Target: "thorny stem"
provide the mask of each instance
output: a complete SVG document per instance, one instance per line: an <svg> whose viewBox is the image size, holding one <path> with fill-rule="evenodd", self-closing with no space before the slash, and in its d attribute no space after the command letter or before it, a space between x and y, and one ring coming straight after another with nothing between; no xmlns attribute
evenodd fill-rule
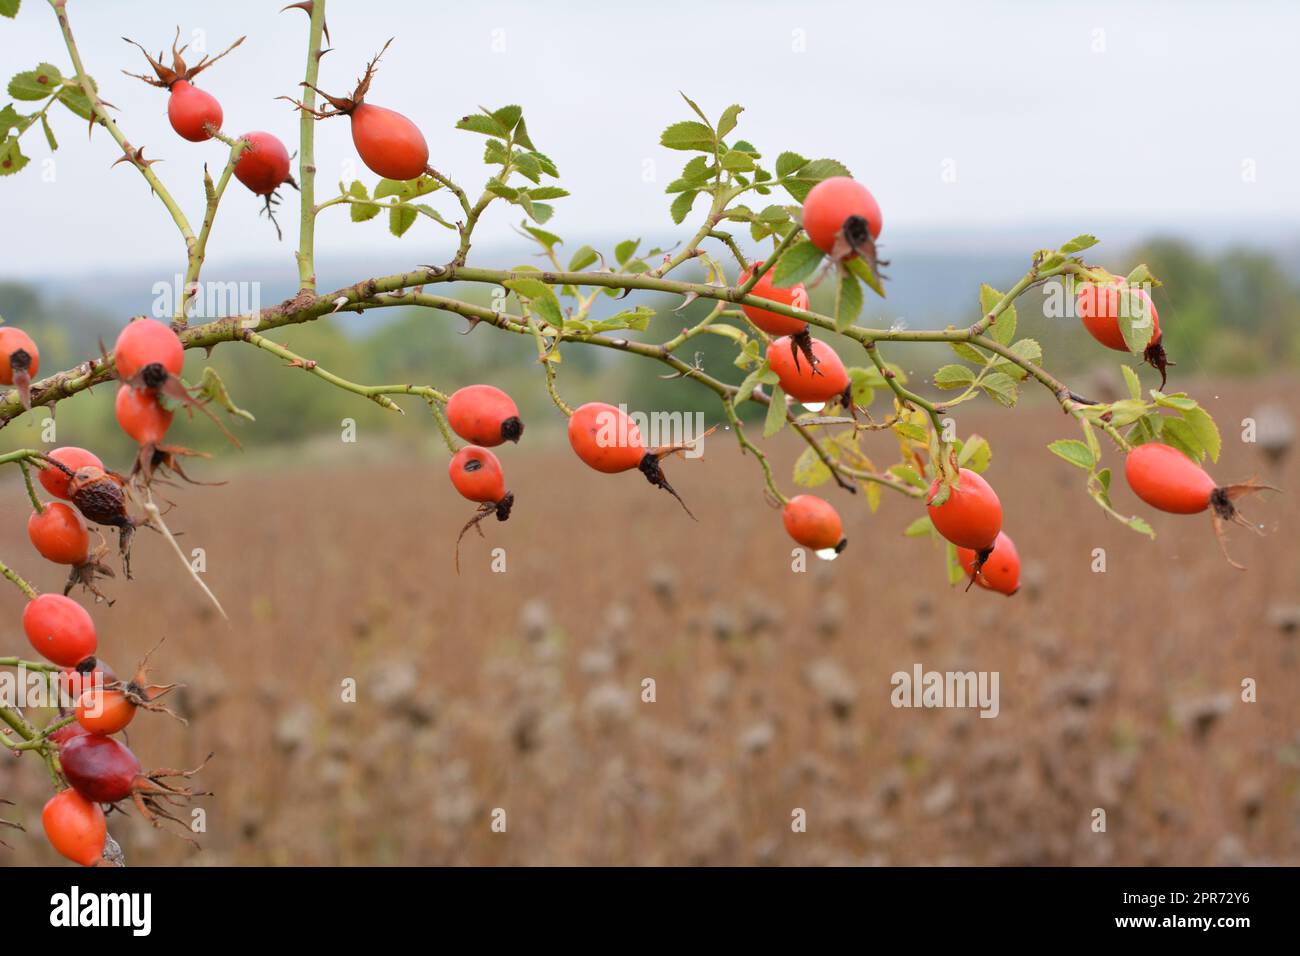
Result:
<svg viewBox="0 0 1300 956"><path fill-rule="evenodd" d="M7 579L17 587L27 596L29 600L33 600L39 596L35 588L19 575L1 561L0 564L0 575Z"/></svg>
<svg viewBox="0 0 1300 956"><path fill-rule="evenodd" d="M27 492L32 502L34 508L37 514L42 514L44 511L44 506L40 500L35 490L32 480L29 466L26 460L19 460L18 463L22 472Z"/></svg>
<svg viewBox="0 0 1300 956"><path fill-rule="evenodd" d="M75 41L72 34L66 10L66 0L48 0L58 20L79 85L90 103L94 117L109 133L126 154L131 152L130 144L114 120L110 117L96 93L85 70ZM185 242L187 259L196 240L193 230L180 207L148 164L132 162L171 215Z"/></svg>
<svg viewBox="0 0 1300 956"><path fill-rule="evenodd" d="M787 497L780 491L775 482L773 472L767 457L746 435L742 423L731 402L724 400L722 404L726 415L742 449L753 454L759 463L763 473L766 486L775 499L783 505L788 502Z"/></svg>
<svg viewBox="0 0 1300 956"><path fill-rule="evenodd" d="M442 438L448 449L453 455L459 450L460 444L452 429L441 404L435 400L428 400L429 407L441 434Z"/></svg>
<svg viewBox="0 0 1300 956"><path fill-rule="evenodd" d="M926 411L937 434L942 434L943 428L939 411L933 403L906 388L899 382L896 374L887 367L879 353L879 349L874 342L868 342L865 346L867 353L887 384L904 406L915 405Z"/></svg>
<svg viewBox="0 0 1300 956"><path fill-rule="evenodd" d="M452 264L365 280L326 295L296 297L253 316L226 317L179 332L185 348L210 348L223 342L246 340L332 383L387 407L387 394L426 394L419 386L361 386L333 375L260 335L263 331L311 321L334 312L409 305L450 311L468 318L473 324L484 323L519 334L533 334L523 316L514 316L448 297L415 290L428 285L457 281L499 285L513 278L539 279L547 284L580 287L635 289L706 298L725 303L752 303L833 331L833 319L741 293L738 289L659 278L650 273L571 272L557 271L520 273L512 271L473 268ZM929 330L871 329L853 326L842 333L864 345L884 341L915 342L968 342L995 353L1025 370L1064 403L1077 400L1055 377L985 335L966 329ZM727 400L736 390L677 357L663 346L571 330L552 330L559 342L572 341L639 354L667 365L684 378L694 379ZM107 363L94 360L33 384L34 404L51 404L111 378L111 360ZM844 476L875 482L912 495L914 488L892 477L863 472L833 460L804 426L795 427L843 486L850 487ZM886 376L896 395L926 410L938 429L939 407ZM24 411L13 394L0 403L0 427ZM1039 279L1071 271L1069 264L1037 273Z"/></svg>
<svg viewBox="0 0 1300 956"><path fill-rule="evenodd" d="M250 330L246 330L241 337L246 341L266 351L283 359L292 367L300 368L340 388L369 399L384 408L402 413L401 408L383 393L392 390L396 390L411 394L425 394L428 389L422 390L417 386L366 386L355 383L329 372L320 366L313 360L307 359L272 341Z"/></svg>
<svg viewBox="0 0 1300 956"><path fill-rule="evenodd" d="M230 140L230 153L226 164L214 187L205 167L205 186L206 198L205 215L196 242L191 246L182 294L174 318L174 325L183 328L187 323L186 311L191 297L196 293L199 276L205 259L206 247L215 219L217 209L241 154L248 145L247 140ZM214 131L215 135L226 141L225 137Z"/></svg>
<svg viewBox="0 0 1300 956"><path fill-rule="evenodd" d="M313 0L310 10L309 40L302 98L305 109L300 112L299 174L300 212L300 232L299 247L296 254L299 271L299 291L315 293L316 279L314 263L314 234L315 222L314 179L316 171L314 156L314 138L316 93L314 87L317 85L326 0Z"/></svg>
<svg viewBox="0 0 1300 956"><path fill-rule="evenodd" d="M57 672L62 669L57 665L44 662L31 661L12 656L0 657L0 667L13 667L36 672Z"/></svg>
<svg viewBox="0 0 1300 956"><path fill-rule="evenodd" d="M558 344L558 340L548 347L546 340L535 317L530 314L527 317L527 325L536 342L538 354L538 360L544 367L546 384L549 395L556 407L568 417L572 416L573 410L562 398L559 394L555 382L556 375L551 354Z"/></svg>
<svg viewBox="0 0 1300 956"><path fill-rule="evenodd" d="M43 734L37 732L26 720L19 711L6 705L0 705L0 719L11 728L24 740L13 749L33 749L41 753L50 775L53 786L57 790L64 786L56 748Z"/></svg>

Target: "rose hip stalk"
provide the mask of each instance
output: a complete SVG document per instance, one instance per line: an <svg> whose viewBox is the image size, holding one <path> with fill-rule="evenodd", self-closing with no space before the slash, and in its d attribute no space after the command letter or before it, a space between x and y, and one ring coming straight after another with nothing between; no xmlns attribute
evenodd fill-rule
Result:
<svg viewBox="0 0 1300 956"><path fill-rule="evenodd" d="M205 56L194 66L188 68L181 55L188 46L177 47L180 31L179 26L172 50L173 65L170 69L160 62L164 54L155 59L136 41L123 38L140 49L155 72L158 79L122 71L128 75L142 80L152 85L169 90L168 116L173 129L187 141L200 142L210 139L215 131L221 130L223 111L218 101L210 94L193 86L192 81L194 77L240 45L246 38L242 36L216 57Z"/></svg>

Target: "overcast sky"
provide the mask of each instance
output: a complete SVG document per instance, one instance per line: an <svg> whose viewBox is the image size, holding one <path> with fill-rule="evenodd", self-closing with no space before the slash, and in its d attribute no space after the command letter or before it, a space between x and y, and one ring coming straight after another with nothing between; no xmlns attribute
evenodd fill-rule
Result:
<svg viewBox="0 0 1300 956"><path fill-rule="evenodd" d="M883 206L887 239L898 244L940 227L977 242L981 234L1035 221L1066 222L1082 230L1112 221L1193 231L1217 220L1290 226L1300 213L1300 139L1295 98L1300 86L1300 3L849 2L442 2L332 0L329 8L334 50L322 62L321 87L347 93L367 58L396 33L368 100L407 113L426 133L434 164L477 192L484 178L481 137L451 128L472 107L520 103L537 146L554 158L573 197L559 201L552 227L574 248L591 238L671 232L663 188L687 156L656 146L662 128L689 115L676 90L685 90L714 117L732 101L747 106L738 132L772 157L782 149L838 158L872 189ZM303 70L306 17L299 11L276 13L281 0L135 0L110 3L68 0L83 58L130 140L164 162L154 167L197 224L202 214L201 164L222 165L225 146L182 142L166 123L166 93L120 74L147 68L140 53L119 39L125 33L155 51L168 43L177 25L215 51L246 32L245 44L198 80L224 104L227 133L264 129L296 144L296 114L274 96L294 92ZM6 228L0 275L49 274L67 254L84 271L171 264L181 253L171 221L136 172L109 164L120 154L103 130L87 141L85 123L60 110L54 182L43 182L41 162L50 154L36 129L23 140L32 165L0 183L0 209ZM343 208L323 213L317 244L326 256L390 254L404 262L442 261L450 255L450 234L423 220L404 241L389 237L381 220L353 226ZM250 194L233 182L208 254L216 262L291 256L297 196L286 196L286 243L279 244ZM47 3L25 0L16 22L0 20L0 61L16 70L47 60L63 68L69 62ZM349 165L371 184L376 178L356 163L346 118L318 124L319 191L328 196ZM511 207L496 210L480 231L484 240L504 237L521 216ZM452 198L440 193L432 201L451 214Z"/></svg>

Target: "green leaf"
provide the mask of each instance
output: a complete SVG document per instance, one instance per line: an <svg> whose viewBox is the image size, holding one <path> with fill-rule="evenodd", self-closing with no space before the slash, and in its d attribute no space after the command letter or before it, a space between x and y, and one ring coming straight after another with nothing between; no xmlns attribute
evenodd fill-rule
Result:
<svg viewBox="0 0 1300 956"><path fill-rule="evenodd" d="M1167 395L1153 388L1150 393L1158 406L1175 409L1181 412L1199 408L1198 402L1182 393L1176 393L1172 395Z"/></svg>
<svg viewBox="0 0 1300 956"><path fill-rule="evenodd" d="M817 159L809 162L800 167L794 172L782 177L782 185L796 201L802 204L814 185L826 179L837 176L851 176L850 172L843 164L831 159Z"/></svg>
<svg viewBox="0 0 1300 956"><path fill-rule="evenodd" d="M21 131L26 129L30 122L30 118L17 112L11 103L5 105L0 111L0 139L6 138L11 130L17 128Z"/></svg>
<svg viewBox="0 0 1300 956"><path fill-rule="evenodd" d="M1097 244L1099 240L1096 237L1089 234L1082 234L1070 240L1060 247L1059 252L1065 255L1070 255L1087 249Z"/></svg>
<svg viewBox="0 0 1300 956"><path fill-rule="evenodd" d="M781 153L777 158L775 165L776 175L782 179L796 172L808 164L809 160L793 152L787 151Z"/></svg>
<svg viewBox="0 0 1300 956"><path fill-rule="evenodd" d="M408 181L404 181L382 178L377 185L374 192L374 198L379 199L391 196L397 196L404 201L431 193L441 188L442 184L431 176L424 175Z"/></svg>
<svg viewBox="0 0 1300 956"><path fill-rule="evenodd" d="M839 271L836 299L835 324L836 330L841 332L851 327L856 321L861 312L863 304L863 296L861 287L856 277L848 269Z"/></svg>
<svg viewBox="0 0 1300 956"><path fill-rule="evenodd" d="M927 483L915 469L909 465L899 463L891 466L888 470L893 475L920 489L928 489Z"/></svg>
<svg viewBox="0 0 1300 956"><path fill-rule="evenodd" d="M621 266L627 263L635 253L641 241L639 238L625 240L616 245L614 252L616 262Z"/></svg>
<svg viewBox="0 0 1300 956"><path fill-rule="evenodd" d="M533 200L545 200L563 198L570 195L568 191L558 186L540 186L530 188L526 191Z"/></svg>
<svg viewBox="0 0 1300 956"><path fill-rule="evenodd" d="M991 447L985 438L972 434L963 443L958 455L958 461L959 467L965 467L976 472L984 472L991 462L992 454Z"/></svg>
<svg viewBox="0 0 1300 956"><path fill-rule="evenodd" d="M953 351L961 358L967 361L981 366L986 363L986 359L985 355L973 346L966 343L957 342L948 343Z"/></svg>
<svg viewBox="0 0 1300 956"><path fill-rule="evenodd" d="M741 384L732 400L733 408L737 407L746 400L750 400L754 389L761 384L777 385L779 378L771 368L765 359L748 374Z"/></svg>
<svg viewBox="0 0 1300 956"><path fill-rule="evenodd" d="M16 100L37 101L51 97L57 92L62 81L62 76L57 67L47 63L41 63L33 70L19 73L12 77L8 85L8 94Z"/></svg>
<svg viewBox="0 0 1300 956"><path fill-rule="evenodd" d="M945 542L945 554L947 577L950 586L958 584L966 579L966 573L960 562L955 545L950 542Z"/></svg>
<svg viewBox="0 0 1300 956"><path fill-rule="evenodd" d="M514 130L512 138L515 143L529 150L535 151L535 146L528 133L524 119L521 117ZM541 155L533 151L534 158L541 159ZM559 175L552 171L551 175Z"/></svg>
<svg viewBox="0 0 1300 956"><path fill-rule="evenodd" d="M1125 279L1125 283L1130 286L1160 285L1146 264L1142 263L1135 267L1128 275Z"/></svg>
<svg viewBox="0 0 1300 956"><path fill-rule="evenodd" d="M1142 353L1155 333L1149 298L1139 293L1138 289L1126 287L1118 291L1119 316L1118 323L1125 342L1131 352Z"/></svg>
<svg viewBox="0 0 1300 956"><path fill-rule="evenodd" d="M993 339L1003 345L1007 345L1014 339L1017 323L1017 315L1014 305L1008 305L992 324L988 332ZM987 284L981 286L980 296L982 312L986 315L993 311L1005 295Z"/></svg>
<svg viewBox="0 0 1300 956"><path fill-rule="evenodd" d="M975 374L971 369L965 366L953 364L943 366L934 373L934 384L941 389L954 389L967 387L975 381Z"/></svg>
<svg viewBox="0 0 1300 956"><path fill-rule="evenodd" d="M1120 365L1129 393L1132 399L1141 401L1142 393L1141 385L1139 377L1134 369L1127 365Z"/></svg>
<svg viewBox="0 0 1300 956"><path fill-rule="evenodd" d="M526 178L535 183L540 183L542 168L539 162L530 154L521 152L515 152L512 158L514 169Z"/></svg>
<svg viewBox="0 0 1300 956"><path fill-rule="evenodd" d="M787 419L787 405L784 393L779 384L772 385L771 400L765 418L763 432L763 438L769 438L780 432L785 426Z"/></svg>
<svg viewBox="0 0 1300 956"><path fill-rule="evenodd" d="M1148 410L1147 403L1139 399L1129 399L1113 402L1108 407L1111 414L1110 424L1117 428L1122 428L1136 421L1146 415Z"/></svg>
<svg viewBox="0 0 1300 956"><path fill-rule="evenodd" d="M1061 439L1048 444L1047 448L1059 457L1080 468L1090 471L1095 467L1096 462L1092 453L1086 444L1080 441L1071 439Z"/></svg>
<svg viewBox="0 0 1300 956"><path fill-rule="evenodd" d="M916 423L904 420L893 423L892 429L897 435L905 439L924 444L928 444L929 434L927 430Z"/></svg>
<svg viewBox="0 0 1300 956"><path fill-rule="evenodd" d="M717 124L717 135L720 140L725 137L736 127L739 114L744 111L744 107L737 104L733 104L724 111Z"/></svg>
<svg viewBox="0 0 1300 956"><path fill-rule="evenodd" d="M65 86L59 89L58 96L59 102L72 112L86 120L90 120L94 114L93 108L89 99L81 88Z"/></svg>
<svg viewBox="0 0 1300 956"><path fill-rule="evenodd" d="M396 204L390 205L389 218L389 229L394 236L401 237L418 218L418 213L410 205Z"/></svg>
<svg viewBox="0 0 1300 956"><path fill-rule="evenodd" d="M371 202L350 204L350 213L352 222L363 222L373 218L379 214L380 210L379 204ZM358 180L354 180L349 187L348 195L356 199L369 200L369 194L364 184Z"/></svg>
<svg viewBox="0 0 1300 956"><path fill-rule="evenodd" d="M700 195L698 190L689 190L679 194L670 206L670 213L674 224L681 224L689 214L696 199Z"/></svg>
<svg viewBox="0 0 1300 956"><path fill-rule="evenodd" d="M792 244L782 255L773 269L773 285L779 288L789 288L805 280L814 273L824 258L824 253L810 241L804 240Z"/></svg>
<svg viewBox="0 0 1300 956"><path fill-rule="evenodd" d="M590 245L585 245L576 251L569 264L568 271L573 272L577 272L582 271L597 262L599 257L596 251Z"/></svg>
<svg viewBox="0 0 1300 956"><path fill-rule="evenodd" d="M1210 414L1199 407L1182 411L1183 419L1189 427L1201 446L1208 454L1212 462L1217 462L1221 451L1221 437L1216 424Z"/></svg>
<svg viewBox="0 0 1300 956"><path fill-rule="evenodd" d="M1034 339L1026 338L1017 341L1010 346L1010 350L1023 362L1035 365L1041 365L1042 351L1040 344ZM1017 381L1025 379L1029 373L1022 366L1008 360L1000 358L993 364L992 369L1010 376Z"/></svg>
<svg viewBox="0 0 1300 956"><path fill-rule="evenodd" d="M646 305L639 305L634 308L622 311L611 317L592 323L592 331L600 332L631 328L643 332L657 313L655 309Z"/></svg>
<svg viewBox="0 0 1300 956"><path fill-rule="evenodd" d="M563 240L559 236L544 230L522 223L521 228L536 239L548 252L553 251L555 247L562 244Z"/></svg>
<svg viewBox="0 0 1300 956"><path fill-rule="evenodd" d="M513 187L509 186L497 177L492 177L485 185L485 189L492 194L512 201L516 199L519 194L519 190Z"/></svg>
<svg viewBox="0 0 1300 956"><path fill-rule="evenodd" d="M1134 516L1128 520L1127 524L1131 529L1147 536L1153 540L1156 536L1154 530L1146 521L1139 517Z"/></svg>
<svg viewBox="0 0 1300 956"><path fill-rule="evenodd" d="M504 139L509 135L509 129L493 116L481 113L464 116L456 124L456 128L489 136Z"/></svg>
<svg viewBox="0 0 1300 956"><path fill-rule="evenodd" d="M449 230L455 230L456 228L453 224L448 222L444 217L429 205L420 203L411 204L409 208L413 209L417 212L433 220Z"/></svg>
<svg viewBox="0 0 1300 956"><path fill-rule="evenodd" d="M795 484L805 488L812 488L820 486L831 479L832 475L830 470L813 448L810 446L805 448L796 461L793 470L793 480Z"/></svg>
<svg viewBox="0 0 1300 956"><path fill-rule="evenodd" d="M908 537L917 537L929 535L934 531L934 526L928 514L920 517L911 522L904 531L903 534Z"/></svg>
<svg viewBox="0 0 1300 956"><path fill-rule="evenodd" d="M491 113L492 117L508 132L513 131L518 123L522 118L522 107L515 105L507 105Z"/></svg>
<svg viewBox="0 0 1300 956"><path fill-rule="evenodd" d="M1170 417L1162 420L1161 437L1162 442L1177 448L1194 461L1201 462L1205 456L1205 450L1190 425L1182 419Z"/></svg>
<svg viewBox="0 0 1300 956"><path fill-rule="evenodd" d="M51 151L57 151L58 144L48 120L47 115L43 113L39 115L44 133Z"/></svg>
<svg viewBox="0 0 1300 956"><path fill-rule="evenodd" d="M934 507L940 507L947 503L951 495L953 486L949 484L945 481L940 483L932 495L927 494L927 505Z"/></svg>
<svg viewBox="0 0 1300 956"><path fill-rule="evenodd" d="M879 277L869 264L859 257L855 256L844 263L848 270L866 283L881 299L886 297L885 291Z"/></svg>
<svg viewBox="0 0 1300 956"><path fill-rule="evenodd" d="M701 122L683 121L672 125L665 129L660 140L661 145L671 149L713 152L716 142L713 130Z"/></svg>
<svg viewBox="0 0 1300 956"><path fill-rule="evenodd" d="M564 318L554 291L539 279L517 278L505 281L503 285L515 292L520 298L526 300L535 315L556 328L561 328L564 322Z"/></svg>
<svg viewBox="0 0 1300 956"><path fill-rule="evenodd" d="M0 15L10 18L15 18L19 8L21 0L0 0Z"/></svg>
<svg viewBox="0 0 1300 956"><path fill-rule="evenodd" d="M554 178L558 178L559 172L555 164L549 157L542 153L534 150L526 154L532 159L536 161L541 168L542 172Z"/></svg>
<svg viewBox="0 0 1300 956"><path fill-rule="evenodd" d="M29 159L21 153L18 137L14 136L0 142L0 176L7 176L17 173L27 165Z"/></svg>
<svg viewBox="0 0 1300 956"><path fill-rule="evenodd" d="M866 408L874 401L875 389L884 383L876 368L851 367L846 370L850 378L851 386L851 396L854 403Z"/></svg>
<svg viewBox="0 0 1300 956"><path fill-rule="evenodd" d="M753 170L755 166L754 160L746 153L733 150L723 155L721 165L724 170L735 172L744 172Z"/></svg>
<svg viewBox="0 0 1300 956"><path fill-rule="evenodd" d="M1010 407L1015 405L1018 397L1016 382L1009 376L1000 372L991 372L983 377L980 381L980 386L991 397L1005 406Z"/></svg>

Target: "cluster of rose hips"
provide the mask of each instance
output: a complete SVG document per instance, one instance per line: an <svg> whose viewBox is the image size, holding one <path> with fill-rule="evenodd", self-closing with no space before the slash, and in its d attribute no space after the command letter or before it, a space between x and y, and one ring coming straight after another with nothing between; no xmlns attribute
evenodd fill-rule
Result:
<svg viewBox="0 0 1300 956"><path fill-rule="evenodd" d="M108 836L103 808L131 798L146 818L178 821L165 805L194 794L190 789L167 782L169 778L189 776L193 771L158 770L146 774L130 749L113 735L125 729L140 709L168 712L158 700L176 685L149 684L145 659L131 680L123 681L97 657L97 633L91 615L67 594L80 583L102 599L95 579L113 574L102 561L104 546L92 549L88 524L119 528L124 569L129 578L129 541L138 522L126 509L131 480L106 469L100 457L85 449L66 445L39 457L38 481L56 501L38 504L27 525L32 544L45 559L72 568L63 594L36 594L25 607L21 622L31 644L40 655L61 669L57 680L61 702L70 702L74 720L51 733L69 789L57 793L43 809L43 824L51 844L66 858L91 866L100 861ZM175 413L163 404L163 396L194 403L180 378L185 348L170 327L148 318L129 322L115 343L114 358L120 385L114 405L120 427L141 446L131 476L147 484L160 467L183 475L175 456L187 450L162 444ZM0 381L27 391L40 359L34 342L17 328L0 329Z"/></svg>
<svg viewBox="0 0 1300 956"><path fill-rule="evenodd" d="M316 110L290 99L295 105L319 119L342 115L350 117L352 138L360 158L371 171L390 180L410 181L428 172L429 150L424 136L412 121L398 112L364 102L380 58L388 44L368 64L350 97L335 97L305 83L329 103L327 110ZM219 101L211 94L192 85L195 77L244 41L242 37L216 57L205 57L193 66L187 66L182 55L186 47L173 45L171 67L141 48L157 77L129 74L169 91L168 116L173 129L190 142L203 142L220 133L224 115ZM268 214L276 200L276 192L284 183L297 187L290 173L290 156L283 142L269 132L255 131L237 137L248 144L237 159L233 175L252 192L265 198ZM307 4L292 5L307 9Z"/></svg>
<svg viewBox="0 0 1300 956"><path fill-rule="evenodd" d="M87 866L100 864L108 838L104 810L130 798L145 817L157 825L160 817L179 822L167 805L193 795L193 790L167 782L169 778L188 777L193 771L156 770L145 774L136 755L114 735L126 729L140 709L170 713L158 700L177 685L149 683L146 657L130 681L119 680L111 668L95 656L99 645L93 619L83 607L64 595L40 594L30 600L22 614L22 627L35 651L60 669L55 680L60 703L71 701L74 720L49 733L49 740L57 746L61 771L69 786L48 800L42 814L43 827L52 846L64 857Z"/></svg>
<svg viewBox="0 0 1300 956"><path fill-rule="evenodd" d="M996 493L981 475L962 467L945 494L943 481L936 476L926 495L929 516L938 533L955 546L959 562L972 583L1010 596L1019 589L1020 561L1014 542L1002 529L1002 509ZM1147 505L1179 515L1211 511L1221 543L1223 521L1249 526L1236 511L1232 500L1265 487L1252 482L1219 487L1198 464L1167 444L1146 443L1128 453L1125 472L1130 487ZM784 393L813 408L834 400L853 411L850 376L833 348L811 336L807 322L745 303L742 311L755 326L773 336L766 355ZM865 187L848 177L832 177L816 185L805 199L801 223L811 242L838 263L859 256L874 270L877 265L875 245L883 225L877 201ZM1118 280L1107 285L1087 283L1078 292L1077 311L1086 330L1101 344L1119 351L1129 352L1121 327L1121 316L1149 315L1152 333L1142 358L1161 372L1163 389L1168 365L1157 311L1147 292ZM831 557L846 546L841 519L833 506L818 496L804 494L790 499L783 508L784 527L796 542ZM802 283L787 289L775 286L770 271L763 273L750 291L754 296L802 310L807 308L808 294ZM741 275L742 285L764 266L760 260Z"/></svg>
<svg viewBox="0 0 1300 956"><path fill-rule="evenodd" d="M170 68L162 63L163 53L154 59L140 44L127 40L141 49L157 77L129 74L170 92L167 117L176 133L190 142L204 142L221 132L224 115L219 101L211 94L192 85L194 78L243 42L242 37L216 57L205 56L193 66L187 66L183 58L184 46L178 48L174 41ZM253 130L237 138L248 144L238 157L233 171L236 178L256 195L264 197L268 214L274 204L276 191L285 183L296 186L290 174L290 155L283 142L271 133Z"/></svg>
<svg viewBox="0 0 1300 956"><path fill-rule="evenodd" d="M112 575L101 561L103 548L92 549L87 523L117 528L125 572L130 577L129 548L138 521L127 512L127 478L106 469L99 457L83 448L63 447L44 455L39 479L48 492L61 500L34 511L27 526L32 543L47 560L72 567L67 590L80 583L94 591L97 575ZM116 341L113 356L120 384L115 401L115 416L122 430L140 445L132 473L148 483L158 469L186 477L177 457L194 453L162 443L175 415L164 399L197 405L180 378L185 349L172 328L156 320L141 318L127 324ZM39 365L35 343L17 328L5 327L0 330L0 383L17 386L30 392L30 375ZM13 369L23 367L25 380L20 384Z"/></svg>
<svg viewBox="0 0 1300 956"><path fill-rule="evenodd" d="M445 415L453 430L470 444L456 451L451 460L448 471L453 485L462 496L481 505L477 513L462 529L461 536L491 514L501 521L508 520L515 496L506 489L504 474L497 456L488 449L509 441L517 443L524 430L515 402L504 392L493 386L481 384L463 387L448 398ZM585 464L597 471L608 474L639 470L651 484L668 491L686 508L664 474L661 460L687 446L669 446L648 450L636 422L619 407L594 401L575 408L569 418L568 435L572 449Z"/></svg>

